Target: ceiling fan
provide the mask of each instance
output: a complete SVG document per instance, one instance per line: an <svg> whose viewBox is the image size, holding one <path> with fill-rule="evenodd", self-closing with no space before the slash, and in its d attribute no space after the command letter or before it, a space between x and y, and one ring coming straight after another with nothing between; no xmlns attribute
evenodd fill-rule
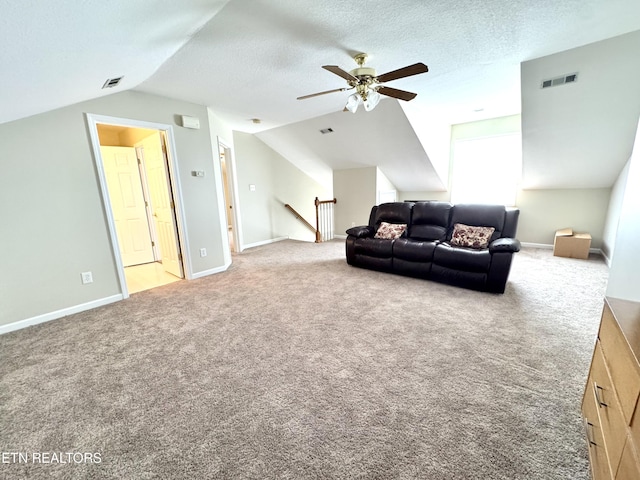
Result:
<svg viewBox="0 0 640 480"><path fill-rule="evenodd" d="M347 80L348 87L340 88L297 97L298 101L330 93L345 91L354 89L357 91L349 96L345 109L354 113L361 102L367 112L373 110L380 100L380 94L406 101L412 100L418 94L381 85L386 82L414 75L428 72L428 67L422 63L417 63L392 71L377 76L375 69L363 66L368 56L364 52L353 57L359 67L347 72L336 65L326 65L321 67Z"/></svg>

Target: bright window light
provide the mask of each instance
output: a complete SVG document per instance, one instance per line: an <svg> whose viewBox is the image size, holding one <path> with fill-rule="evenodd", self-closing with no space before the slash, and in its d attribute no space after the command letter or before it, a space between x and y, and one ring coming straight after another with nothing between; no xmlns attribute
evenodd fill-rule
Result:
<svg viewBox="0 0 640 480"><path fill-rule="evenodd" d="M469 203L500 204L508 206L514 206L518 187L521 177L522 163L522 156L521 133L461 140L454 141L453 160L452 185L451 199L453 203Z"/></svg>

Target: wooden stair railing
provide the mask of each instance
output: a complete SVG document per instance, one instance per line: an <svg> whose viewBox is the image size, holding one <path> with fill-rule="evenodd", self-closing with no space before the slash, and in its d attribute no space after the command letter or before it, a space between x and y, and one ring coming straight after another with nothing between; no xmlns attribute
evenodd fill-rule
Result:
<svg viewBox="0 0 640 480"><path fill-rule="evenodd" d="M316 209L316 243L319 243L323 241L323 236L321 234L320 225L322 222L323 230L326 234L324 240L333 239L333 208L327 208L331 204L336 204L337 202L336 197L331 200L320 201L317 196L314 201Z"/></svg>
<svg viewBox="0 0 640 480"><path fill-rule="evenodd" d="M321 201L316 197L314 202L316 210L316 228L312 225L298 212L289 204L284 205L290 212L315 234L315 243L319 243L323 241L324 236L324 240L333 238L333 209L326 208L329 204L333 204L337 203L337 199ZM328 234L322 235L320 228L322 223L323 230Z"/></svg>
<svg viewBox="0 0 640 480"><path fill-rule="evenodd" d="M283 205L295 215L296 219L298 219L313 232L316 233L316 228L303 218L291 205L287 204Z"/></svg>

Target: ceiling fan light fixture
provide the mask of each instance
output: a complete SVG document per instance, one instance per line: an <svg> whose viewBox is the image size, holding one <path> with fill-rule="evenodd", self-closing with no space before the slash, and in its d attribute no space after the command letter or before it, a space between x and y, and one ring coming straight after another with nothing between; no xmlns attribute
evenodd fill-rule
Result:
<svg viewBox="0 0 640 480"><path fill-rule="evenodd" d="M348 87L334 89L297 97L298 101L334 92L356 89L355 93L349 96L344 109L355 113L359 103L363 103L363 107L367 112L373 110L379 102L382 95L405 101L409 101L415 98L418 94L394 88L385 86L386 82L428 72L428 66L422 63L416 63L378 76L375 69L363 66L368 56L362 52L354 57L358 67L349 73L336 65L323 65L322 68L342 78L347 81Z"/></svg>
<svg viewBox="0 0 640 480"><path fill-rule="evenodd" d="M357 109L361 99L359 94L355 93L349 96L346 103L345 108L350 111L350 112L355 113Z"/></svg>
<svg viewBox="0 0 640 480"><path fill-rule="evenodd" d="M372 89L368 93L366 99L362 102L366 112L367 111L368 112L374 109L379 102L380 100L380 95L377 91Z"/></svg>

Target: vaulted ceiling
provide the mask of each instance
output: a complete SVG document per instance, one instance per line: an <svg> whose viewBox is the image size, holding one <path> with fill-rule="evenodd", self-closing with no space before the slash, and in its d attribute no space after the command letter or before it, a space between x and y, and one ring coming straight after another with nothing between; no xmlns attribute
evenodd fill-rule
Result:
<svg viewBox="0 0 640 480"><path fill-rule="evenodd" d="M597 148L597 155L586 156L601 125L579 123L585 112L577 107L595 99L599 109L587 111L609 122L615 117L634 124L640 111L640 100L632 93L640 79L635 55L625 63L634 65L624 70L625 82L605 85L589 49L558 61L544 61L552 55L640 29L640 3L636 0L537 0L454 0L359 0L292 0L138 0L31 2L0 1L0 62L3 66L0 94L0 122L6 122L126 89L134 89L208 106L233 129L255 134L306 171L315 172L376 164L400 190L434 190L444 188L442 172L446 170L447 127L453 124L522 112L525 184L535 188L609 186L630 152L629 127L610 128L601 137L601 144L622 145L617 149ZM355 67L353 55L364 51L370 55L367 64L381 73L418 62L427 63L430 73L393 81L390 86L419 93L410 103L387 99L372 112L341 113L349 92L338 92L298 102L297 96L346 86L343 79L322 69L321 65L338 65L346 71ZM560 87L542 99L538 83L546 75L557 75L582 70L577 86L584 89L576 94ZM100 89L106 79L124 75L122 83L114 89ZM591 175L574 176L576 164L588 172L590 164L601 166ZM334 137L319 135L319 128L334 127ZM559 103L563 105L559 115L550 114ZM638 45L634 36L625 53ZM566 168L554 168L559 161L568 161ZM573 148L585 141L589 148ZM609 64L616 69L623 59Z"/></svg>

